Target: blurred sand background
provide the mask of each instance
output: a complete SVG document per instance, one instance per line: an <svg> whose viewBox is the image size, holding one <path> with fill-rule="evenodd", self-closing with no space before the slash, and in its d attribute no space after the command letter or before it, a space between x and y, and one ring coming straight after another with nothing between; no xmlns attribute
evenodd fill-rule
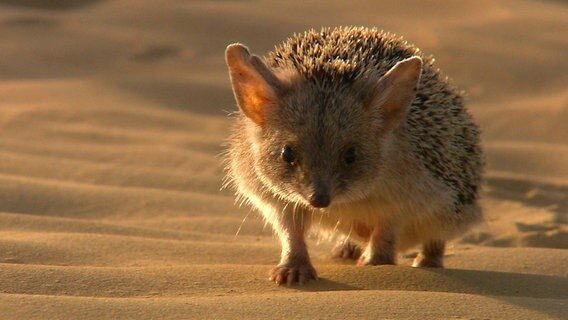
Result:
<svg viewBox="0 0 568 320"><path fill-rule="evenodd" d="M568 309L568 4L562 1L364 1L289 2L284 1L0 0L0 319L231 318L287 318L488 319L566 319ZM310 250L321 279L303 287L281 288L266 280L267 270L278 261L279 246L262 222L245 208L236 208L231 191L219 191L223 174L218 155L228 131L227 113L235 109L223 56L227 44L240 41L261 55L296 31L338 25L375 26L401 35L437 59L437 64L454 84L468 92L468 106L482 127L488 166L483 203L487 221L450 247L445 270L410 269L412 253L399 259L401 265L360 268L328 258L329 243L310 241Z"/></svg>

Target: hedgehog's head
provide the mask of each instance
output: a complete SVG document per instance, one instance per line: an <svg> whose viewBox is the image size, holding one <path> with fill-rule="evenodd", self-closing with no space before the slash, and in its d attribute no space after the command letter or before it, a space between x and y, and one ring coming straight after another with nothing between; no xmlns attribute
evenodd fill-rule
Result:
<svg viewBox="0 0 568 320"><path fill-rule="evenodd" d="M333 74L322 75L319 79L304 77L296 70L277 70L269 68L261 58L250 54L247 48L240 44L233 44L226 49L226 59L236 100L245 117L248 141L254 162L250 164L264 184L277 195L295 203L318 208L323 208L365 197L380 178L393 132L406 116L410 105L415 97L423 61L418 57L412 57L397 63L385 74L380 77L371 74L349 83L335 81Z"/></svg>

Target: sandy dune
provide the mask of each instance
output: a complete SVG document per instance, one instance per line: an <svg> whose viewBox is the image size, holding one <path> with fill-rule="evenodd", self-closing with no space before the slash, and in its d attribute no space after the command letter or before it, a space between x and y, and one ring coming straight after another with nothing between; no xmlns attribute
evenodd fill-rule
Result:
<svg viewBox="0 0 568 320"><path fill-rule="evenodd" d="M148 0L82 1L0 0L0 259L0 319L280 318L497 319L562 319L568 311L568 85L568 6L560 1L434 1L360 2L346 7L345 2L304 2L302 6L281 2L152 1ZM309 245L321 279L302 287L279 287L266 280L266 272L277 260L280 250L268 227L246 208L237 208L230 190L219 191L223 174L219 156L228 128L227 113L235 109L222 54L228 43L240 41L262 55L288 35L313 27L355 24L378 27L400 34L437 58L438 66L468 93L469 108L482 126L487 168L483 205L487 216L485 223L453 244L448 253L446 270L410 269L413 252L399 258L400 266L359 267L329 258L330 243L313 240Z"/></svg>

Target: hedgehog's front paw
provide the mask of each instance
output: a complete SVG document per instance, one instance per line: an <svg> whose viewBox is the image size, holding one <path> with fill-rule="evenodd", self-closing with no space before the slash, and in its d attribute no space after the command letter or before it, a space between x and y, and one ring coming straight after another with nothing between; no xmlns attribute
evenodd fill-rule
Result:
<svg viewBox="0 0 568 320"><path fill-rule="evenodd" d="M344 240L337 243L337 245L333 248L331 252L333 258L345 259L356 260L361 256L361 248L357 245L348 240Z"/></svg>
<svg viewBox="0 0 568 320"><path fill-rule="evenodd" d="M295 283L303 284L310 280L317 280L317 275L316 271L309 261L308 263L297 264L299 263L294 264L290 263L280 264L274 268L270 270L269 275L269 280L275 282L280 285L280 284L284 284L291 285Z"/></svg>

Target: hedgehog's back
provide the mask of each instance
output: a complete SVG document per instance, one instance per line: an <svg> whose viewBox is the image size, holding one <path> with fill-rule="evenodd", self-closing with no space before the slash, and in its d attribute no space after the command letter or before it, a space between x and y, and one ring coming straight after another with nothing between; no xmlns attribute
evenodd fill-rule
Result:
<svg viewBox="0 0 568 320"><path fill-rule="evenodd" d="M371 69L383 74L398 61L421 53L418 49L408 44L400 37L375 29L369 29L361 27L342 27L333 29L325 28L318 32L313 29L302 34L296 34L278 46L267 57L268 64L275 68L296 69L305 79L324 80L334 79L339 82L350 82L368 73Z"/></svg>

